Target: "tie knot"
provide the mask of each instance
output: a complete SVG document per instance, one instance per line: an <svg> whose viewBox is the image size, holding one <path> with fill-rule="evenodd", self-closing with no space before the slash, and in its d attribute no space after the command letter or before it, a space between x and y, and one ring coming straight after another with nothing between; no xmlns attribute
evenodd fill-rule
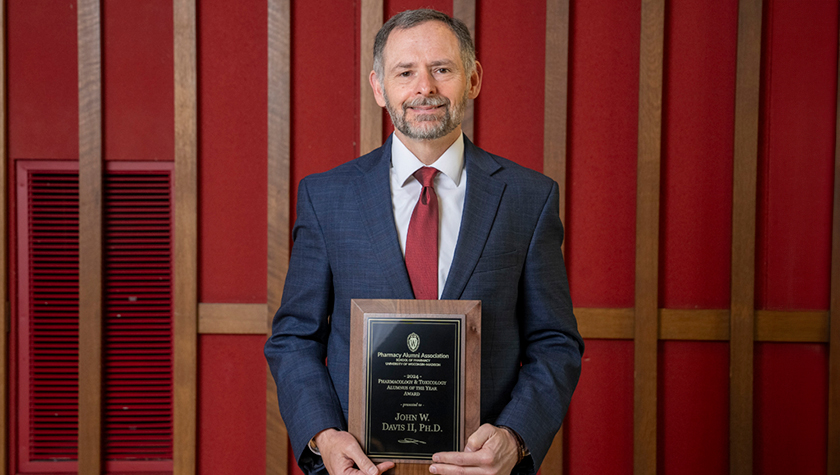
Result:
<svg viewBox="0 0 840 475"><path fill-rule="evenodd" d="M416 171L413 175L422 185L424 187L433 187L433 182L434 178L438 172L437 168L429 167L422 167Z"/></svg>

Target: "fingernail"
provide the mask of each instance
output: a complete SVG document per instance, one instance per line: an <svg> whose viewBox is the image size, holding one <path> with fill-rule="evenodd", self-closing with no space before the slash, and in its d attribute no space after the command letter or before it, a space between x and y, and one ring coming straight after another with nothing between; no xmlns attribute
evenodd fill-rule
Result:
<svg viewBox="0 0 840 475"><path fill-rule="evenodd" d="M439 456L436 454L434 454L433 457L433 462L439 462L440 460L439 461Z"/></svg>
<svg viewBox="0 0 840 475"><path fill-rule="evenodd" d="M431 465L429 469L430 473L436 474L437 472L437 468L433 465Z"/></svg>
<svg viewBox="0 0 840 475"><path fill-rule="evenodd" d="M378 475L379 473L378 469L374 466L373 466L368 469L368 473L372 475Z"/></svg>

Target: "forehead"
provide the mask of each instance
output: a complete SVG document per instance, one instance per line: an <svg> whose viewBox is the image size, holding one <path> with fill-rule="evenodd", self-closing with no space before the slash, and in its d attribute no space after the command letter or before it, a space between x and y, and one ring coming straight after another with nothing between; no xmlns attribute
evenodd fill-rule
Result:
<svg viewBox="0 0 840 475"><path fill-rule="evenodd" d="M398 63L412 63L420 61L435 61L448 60L455 61L460 64L460 50L457 38L448 26L441 22L432 20L420 24L407 29L396 29L391 32L383 49L383 57L385 64L391 66Z"/></svg>

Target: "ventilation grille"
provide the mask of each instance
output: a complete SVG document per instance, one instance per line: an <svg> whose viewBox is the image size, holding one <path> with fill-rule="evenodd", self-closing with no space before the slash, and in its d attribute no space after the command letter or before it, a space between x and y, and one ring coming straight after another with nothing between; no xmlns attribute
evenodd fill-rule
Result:
<svg viewBox="0 0 840 475"><path fill-rule="evenodd" d="M171 168L156 167L148 170L108 170L103 184L103 455L113 469L141 472L171 465L173 441L172 178ZM25 298L21 318L22 344L19 362L25 387L20 404L29 408L19 416L25 448L24 470L41 472L50 465L73 471L78 451L78 361L79 225L78 174L77 170L40 170L34 165L19 176L26 185L21 225L21 241L26 243L22 264Z"/></svg>
<svg viewBox="0 0 840 475"><path fill-rule="evenodd" d="M31 460L73 460L77 458L78 422L78 227L78 174L44 173L32 172L29 176L28 216L29 332L29 451Z"/></svg>
<svg viewBox="0 0 840 475"><path fill-rule="evenodd" d="M104 240L104 322L105 457L112 460L172 459L173 408L172 255L171 177L168 171L143 172L110 172L105 179Z"/></svg>

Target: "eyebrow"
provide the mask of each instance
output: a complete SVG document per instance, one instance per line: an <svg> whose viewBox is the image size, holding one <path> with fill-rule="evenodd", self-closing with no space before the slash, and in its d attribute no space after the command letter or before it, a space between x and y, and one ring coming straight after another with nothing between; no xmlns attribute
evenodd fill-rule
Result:
<svg viewBox="0 0 840 475"><path fill-rule="evenodd" d="M441 60L436 60L429 63L429 65L433 67L440 66L450 66L456 64L453 60L443 59ZM416 63L412 62L404 62L400 63L397 63L391 70L408 69L416 67Z"/></svg>

